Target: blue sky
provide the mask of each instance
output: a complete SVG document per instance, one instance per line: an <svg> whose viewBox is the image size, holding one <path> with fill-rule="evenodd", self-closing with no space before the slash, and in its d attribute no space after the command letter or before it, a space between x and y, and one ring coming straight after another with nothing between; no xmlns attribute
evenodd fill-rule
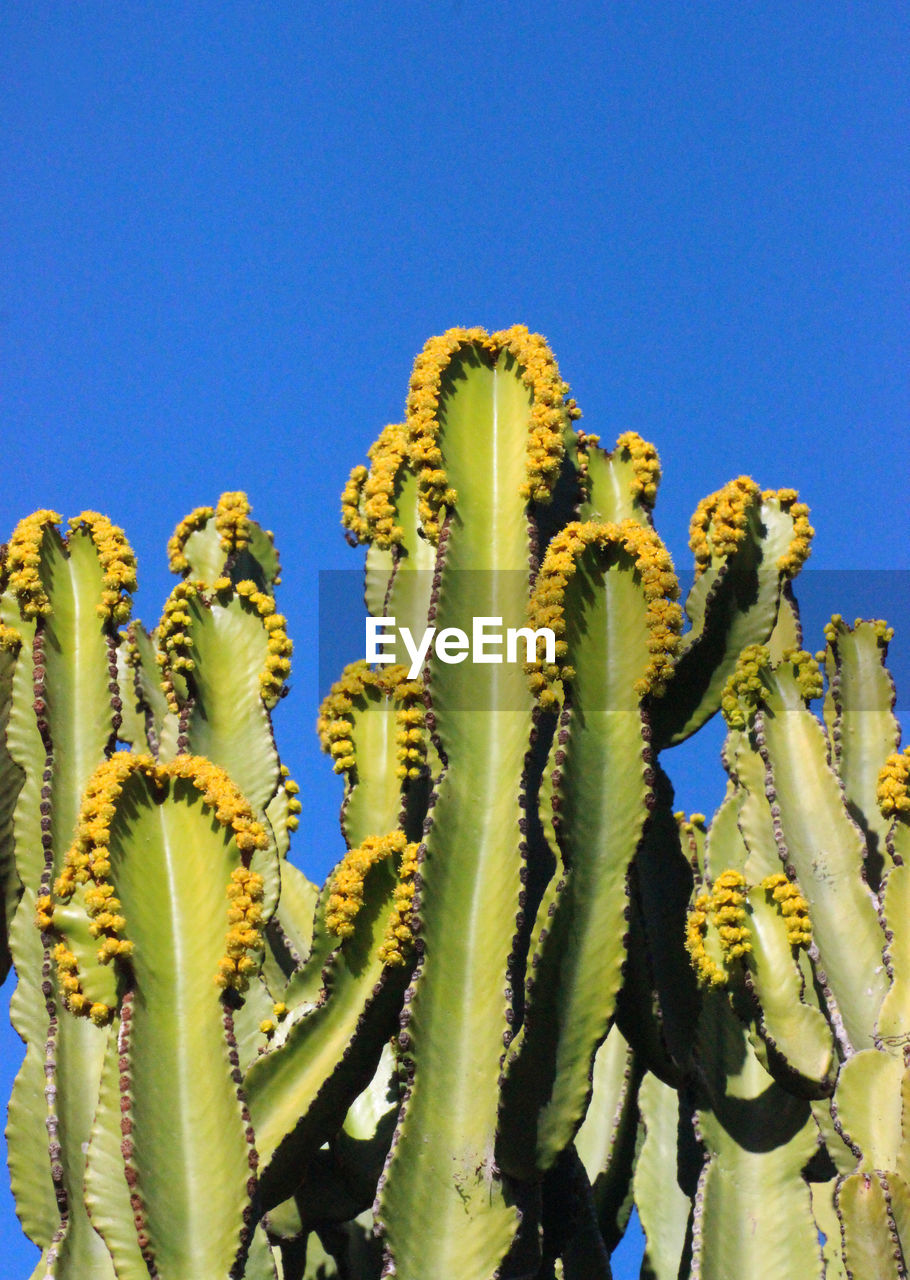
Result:
<svg viewBox="0 0 910 1280"><path fill-rule="evenodd" d="M338 855L337 786L314 741L318 570L358 565L338 527L338 492L383 424L400 418L412 360L427 337L455 324L526 325L547 334L584 413L583 426L609 442L630 427L658 444L665 474L655 519L679 566L687 565L687 519L699 498L745 470L766 486L793 485L810 504L817 534L812 564L813 634L832 610L907 616L907 576L910 563L907 510L908 16L899 3L512 3L168 3L33 3L0 11L0 184L3 533L34 508L101 509L126 529L140 560L137 612L151 624L170 585L163 547L178 518L227 489L244 488L283 552L282 606L298 649L292 691L275 720L284 758L303 785L307 813L294 857L318 878ZM707 750L681 768L681 802L710 811L722 791L715 735ZM27 1277L35 1255L20 1241L6 1187L0 1193L1 1276ZM21 1053L7 1026L0 1029L4 1093ZM907 672L910 625L894 641L895 670Z"/></svg>

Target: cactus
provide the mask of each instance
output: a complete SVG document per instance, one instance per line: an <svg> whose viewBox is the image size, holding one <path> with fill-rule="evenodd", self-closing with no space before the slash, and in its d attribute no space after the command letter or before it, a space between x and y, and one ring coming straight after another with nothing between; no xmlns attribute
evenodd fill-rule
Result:
<svg viewBox="0 0 910 1280"><path fill-rule="evenodd" d="M330 1277L605 1277L635 1204L646 1236L643 1276L906 1276L910 1243L906 1039L910 953L904 943L910 756L899 753L884 622L830 623L818 660L803 651L793 586L813 534L798 495L740 477L699 504L690 527L695 581L683 604L673 563L652 522L661 469L654 447L627 431L609 452L575 425L580 414L544 340L521 328L453 330L427 344L412 373L405 423L386 426L342 494L348 541L366 545L367 613L396 621L375 662L347 667L322 704L317 732L343 784L344 856L319 889L287 857L303 803L280 761L270 719L290 672L291 642L276 604L279 558L239 492L182 520L167 549L177 582L151 635L129 615L136 565L122 533L92 511L69 522L43 510L16 526L0 570L0 961L18 974L11 1015L27 1049L9 1108L10 1169L22 1225L43 1252L34 1277ZM713 820L673 813L672 749L721 710L727 721L727 796ZM503 662L463 650L476 618L503 630Z"/></svg>

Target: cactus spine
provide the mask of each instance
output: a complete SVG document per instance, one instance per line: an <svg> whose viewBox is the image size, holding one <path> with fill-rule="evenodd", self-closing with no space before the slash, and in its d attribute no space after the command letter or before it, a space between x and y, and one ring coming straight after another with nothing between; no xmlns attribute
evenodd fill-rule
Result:
<svg viewBox="0 0 910 1280"><path fill-rule="evenodd" d="M10 1168L22 1224L43 1252L34 1277L353 1277L604 1277L635 1202L645 1233L648 1276L906 1276L910 1234L907 1044L910 756L900 753L884 622L830 623L818 660L804 653L792 583L810 549L808 512L793 490L766 490L742 476L700 502L690 526L695 582L682 605L675 570L652 521L661 469L654 447L627 431L609 452L576 426L579 412L543 338L521 328L454 330L429 342L415 364L404 423L386 427L343 491L342 517L350 542L365 544L368 613L436 638L416 671L400 630L381 664L349 666L322 704L318 734L344 784L342 828L348 850L320 890L286 857L303 803L279 758L270 720L290 670L291 642L275 601L279 558L239 492L182 520L167 549L177 582L151 635L129 617L136 564L120 530L86 511L62 534L57 513L40 511L17 526L4 553L0 583L0 961L19 975L12 1018L27 1047L9 1109ZM672 748L723 711L728 794L712 821L673 812ZM478 618L510 630L527 661L471 661L457 646Z"/></svg>

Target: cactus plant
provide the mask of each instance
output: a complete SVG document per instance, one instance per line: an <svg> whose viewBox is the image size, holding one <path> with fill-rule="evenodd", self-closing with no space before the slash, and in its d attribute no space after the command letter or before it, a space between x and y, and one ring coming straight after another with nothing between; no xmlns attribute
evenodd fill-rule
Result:
<svg viewBox="0 0 910 1280"><path fill-rule="evenodd" d="M413 368L405 423L386 427L342 494L348 540L366 545L366 610L386 630L376 658L347 667L323 703L317 731L343 783L344 857L319 889L287 857L302 802L278 755L270 718L290 669L291 643L276 604L279 559L241 492L195 511L179 524L168 550L178 581L152 634L129 618L136 563L122 533L92 511L69 523L44 510L18 524L5 551L0 582L0 858L4 909L1 959L19 976L11 1013L27 1048L9 1109L10 1170L22 1224L42 1252L34 1277L352 1277L605 1277L634 1203L647 1237L643 1276L905 1276L910 1237L905 1006L910 959L902 940L910 758L899 753L884 623L831 621L819 660L803 652L793 586L813 534L798 495L740 477L699 504L691 525L695 580L683 605L673 563L652 522L661 468L653 446L626 432L609 452L576 425L579 414L544 339L521 328L454 330L429 342ZM727 796L713 820L673 813L672 750L721 710L727 721ZM828 683L821 720L808 707Z"/></svg>

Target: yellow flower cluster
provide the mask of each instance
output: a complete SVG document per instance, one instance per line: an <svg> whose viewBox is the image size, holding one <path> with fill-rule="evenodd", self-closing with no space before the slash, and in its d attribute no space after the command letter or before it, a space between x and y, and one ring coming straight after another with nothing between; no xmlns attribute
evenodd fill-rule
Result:
<svg viewBox="0 0 910 1280"><path fill-rule="evenodd" d="M625 451L630 457L633 465L634 479L632 486L632 497L640 499L647 507L652 508L656 500L657 490L661 475L659 456L654 445L646 441L633 430L622 434L617 438L616 449Z"/></svg>
<svg viewBox="0 0 910 1280"><path fill-rule="evenodd" d="M762 674L771 667L771 655L766 646L756 644L745 647L739 657L734 671L726 682L721 699L722 714L732 729L746 729L763 698L766 686Z"/></svg>
<svg viewBox="0 0 910 1280"><path fill-rule="evenodd" d="M895 630L883 619L872 619L866 620L856 617L853 630L863 625L871 626L880 645L887 645L893 638ZM824 635L827 644L834 648L840 636L847 633L850 629L840 614L833 614L830 620L824 627ZM824 655L823 651L821 656L816 655L819 661L823 661Z"/></svg>
<svg viewBox="0 0 910 1280"><path fill-rule="evenodd" d="M378 952L379 959L385 964L395 967L404 965L409 951L414 941L414 926L413 903L418 862L419 844L409 843L402 849L398 880L393 895L393 910L387 930Z"/></svg>
<svg viewBox="0 0 910 1280"><path fill-rule="evenodd" d="M342 938L351 936L354 931L354 920L363 906L364 881L369 870L378 863L395 854L402 854L408 841L402 831L394 831L384 836L368 836L360 846L348 850L334 874L326 911L326 925L329 931Z"/></svg>
<svg viewBox="0 0 910 1280"><path fill-rule="evenodd" d="M910 822L910 746L903 751L889 755L879 774L877 785L877 800L883 817L899 819L905 822Z"/></svg>
<svg viewBox="0 0 910 1280"><path fill-rule="evenodd" d="M760 494L758 486L749 476L740 476L699 502L690 522L689 543L695 558L695 577L700 576L710 565L714 558L724 559L733 555L745 539L750 509L757 504Z"/></svg>
<svg viewBox="0 0 910 1280"><path fill-rule="evenodd" d="M93 881L96 886L106 884L111 865L109 860L110 824L114 816L116 804L125 783L132 773L141 770L149 774L157 768L151 755L138 755L124 751L115 753L98 767L88 781L81 803L74 841L65 854L63 867L54 885L55 896L68 902L78 885Z"/></svg>
<svg viewBox="0 0 910 1280"><path fill-rule="evenodd" d="M19 632L14 628L0 622L0 650L9 652L14 655L18 653L21 647L22 642L22 638Z"/></svg>
<svg viewBox="0 0 910 1280"><path fill-rule="evenodd" d="M746 920L745 901L745 879L738 871L726 870L715 880L711 895L711 907L723 951L728 958L735 959L751 950L750 933Z"/></svg>
<svg viewBox="0 0 910 1280"><path fill-rule="evenodd" d="M292 642L286 632L286 617L276 612L274 598L268 592L260 592L252 580L242 580L236 584L235 591L240 598L245 599L257 610L267 634L267 654L264 667L259 676L260 693L267 707L272 708L280 698L282 689L291 669Z"/></svg>
<svg viewBox="0 0 910 1280"><path fill-rule="evenodd" d="M229 902L227 915L228 925L224 957L220 960L215 981L218 987L246 991L251 976L258 970L261 961L254 957L265 949L262 934L262 903L264 895L264 883L261 876L242 866L234 869L226 892Z"/></svg>
<svg viewBox="0 0 910 1280"><path fill-rule="evenodd" d="M762 880L759 887L772 895L773 900L778 904L786 925L789 942L792 947L808 947L812 939L812 934L808 903L796 884L790 881L784 873L775 873Z"/></svg>
<svg viewBox="0 0 910 1280"><path fill-rule="evenodd" d="M728 980L728 971L710 956L705 945L705 940L709 919L714 923L720 946L726 963L737 959L751 951L750 932L746 919L745 900L745 878L738 872L729 869L718 876L710 893L699 895L689 913L686 934L686 946L700 981L709 986L724 986Z"/></svg>
<svg viewBox="0 0 910 1280"><path fill-rule="evenodd" d="M382 549L401 544L404 536L402 527L396 524L395 489L397 480L407 456L408 444L405 427L401 424L388 424L368 452L371 466L363 488L363 517L366 527L366 537Z"/></svg>
<svg viewBox="0 0 910 1280"><path fill-rule="evenodd" d="M503 350L511 354L520 368L522 381L532 394L527 453L527 477L520 491L523 497L539 502L548 502L558 477L564 453L564 432L568 419L581 417L574 401L567 405L568 385L562 379L554 356L545 339L540 334L531 334L525 325L517 325L490 335L483 344L495 359Z"/></svg>
<svg viewBox="0 0 910 1280"><path fill-rule="evenodd" d="M341 496L341 524L352 533L354 541L363 543L369 540L369 528L361 512L361 502L363 489L369 472L366 466L360 464L353 468Z"/></svg>
<svg viewBox="0 0 910 1280"><path fill-rule="evenodd" d="M455 504L458 495L448 484L438 440L437 411L443 373L453 357L463 347L474 345L481 346L488 335L484 329L451 328L445 334L429 339L416 360L410 381L407 402L407 418L412 464L417 471L419 482L419 514L425 532L434 543L438 538L442 508Z"/></svg>
<svg viewBox="0 0 910 1280"><path fill-rule="evenodd" d="M171 571L175 573L185 573L189 571L190 564L184 553L185 545L191 534L203 528L208 521L215 514L211 506L198 507L184 518L177 526L167 545L168 560Z"/></svg>
<svg viewBox="0 0 910 1280"><path fill-rule="evenodd" d="M764 673L772 669L772 661L769 649L762 645L746 646L740 655L735 669L725 685L721 700L721 711L732 729L746 729L764 698L766 687ZM779 665L791 664L798 688L802 697L808 701L821 695L823 691L823 678L817 662L807 651L790 648L783 651Z"/></svg>
<svg viewBox="0 0 910 1280"><path fill-rule="evenodd" d="M64 864L53 890L62 901L69 901L78 885L89 885L83 898L90 920L89 933L100 942L96 957L101 964L108 964L114 957L131 955L133 943L123 937L126 921L113 886L107 879L111 869L109 856L110 824L115 812L116 802L128 777L137 770L154 771L154 762L150 756L119 752L100 765L90 779L82 799L75 838L64 858ZM89 1017L98 1025L105 1025L113 1015L113 1009L101 1002L92 1003L83 993L75 955L61 941L53 951L66 1007L76 1015Z"/></svg>
<svg viewBox="0 0 910 1280"><path fill-rule="evenodd" d="M708 953L704 940L706 934L711 903L710 894L701 894L696 899L688 914L685 943L698 979L705 985L718 987L726 985L728 978L726 971L718 965Z"/></svg>
<svg viewBox="0 0 910 1280"><path fill-rule="evenodd" d="M49 614L51 607L40 576L41 547L46 527L60 524L61 515L50 510L42 509L21 520L14 530L8 546L6 568L9 589L17 598L22 617L30 619Z"/></svg>
<svg viewBox="0 0 910 1280"><path fill-rule="evenodd" d="M380 837L368 837L359 847L349 850L334 874L326 914L326 923L328 930L343 939L354 934L354 922L363 905L365 879L371 868L388 857L400 857L397 885L394 889L392 914L377 955L384 964L402 966L414 938L413 903L417 865L418 843L408 843L404 832L399 830Z"/></svg>
<svg viewBox="0 0 910 1280"><path fill-rule="evenodd" d="M99 616L104 620L120 624L128 621L132 606L130 594L137 589L136 559L122 529L115 525L105 516L93 511L84 511L80 515L69 520L70 530L85 530L94 543L103 572L103 586L101 602L96 606Z"/></svg>
<svg viewBox="0 0 910 1280"><path fill-rule="evenodd" d="M650 658L646 669L634 686L639 697L662 694L672 669L682 625L682 612L677 602L679 588L670 556L656 532L630 519L618 523L572 522L553 538L549 546L529 604L529 620L533 628L550 627L556 636L556 663L535 662L527 666L532 690L544 707L555 706L559 700L554 685L560 680L571 680L575 670L565 661L566 653L564 603L566 588L582 554L591 546L608 555L621 550L633 558L647 607L648 647Z"/></svg>
<svg viewBox="0 0 910 1280"><path fill-rule="evenodd" d="M333 770L338 773L352 770L355 765L352 716L355 700L362 696L367 687L375 688L385 696L394 698L398 705L396 709L398 761L398 775L402 778L419 776L426 754L425 714L423 704L423 690L421 682L407 680L407 667L399 664L372 670L363 659L347 666L322 703L317 721L317 730L323 750L333 758Z"/></svg>
<svg viewBox="0 0 910 1280"><path fill-rule="evenodd" d="M36 899L35 924L39 931L43 932L52 928L54 923L53 910L53 902L52 897L48 894L43 894Z"/></svg>
<svg viewBox="0 0 910 1280"><path fill-rule="evenodd" d="M762 495L763 501L776 501L782 510L792 518L794 523L793 536L786 552L778 559L777 568L786 577L792 579L798 574L810 553L814 530L809 521L809 507L804 503L798 501L798 492L792 489L766 490Z"/></svg>
<svg viewBox="0 0 910 1280"><path fill-rule="evenodd" d="M268 847L268 837L264 828L254 817L248 802L237 786L223 770L204 757L179 755L167 764L145 771L161 783L171 778L181 778L189 781L201 794L206 805L214 810L216 818L221 824L232 829L236 845L245 856Z"/></svg>
<svg viewBox="0 0 910 1280"><path fill-rule="evenodd" d="M564 431L567 421L581 415L574 401L565 401L569 386L561 379L555 359L542 336L530 333L524 325L489 334L483 328L455 328L429 340L415 362L407 403L408 429L412 462L419 476L419 512L427 537L437 540L442 510L455 504L458 494L449 486L438 441L438 407L443 375L456 352L473 345L494 360L504 351L512 355L521 370L522 381L530 390L532 399L528 429L527 474L520 493L527 499L542 502L548 501L560 469L564 451Z"/></svg>
<svg viewBox="0 0 910 1280"><path fill-rule="evenodd" d="M394 671L399 682L392 684L392 697L398 705L396 709L398 764L397 773L400 778L416 779L420 776L427 754L423 685L419 680L409 681L404 668L394 667L389 670Z"/></svg>
<svg viewBox="0 0 910 1280"><path fill-rule="evenodd" d="M792 664L797 685L803 698L808 701L821 696L823 692L823 680L820 668L814 657L806 651L794 648L790 648L783 651L780 665L787 663Z"/></svg>
<svg viewBox="0 0 910 1280"><path fill-rule="evenodd" d="M300 789L298 783L290 779L288 767L281 764L280 771L281 784L288 798L286 805L287 813L286 824L289 831L296 831L299 826L299 816L302 811L302 805L298 797Z"/></svg>
<svg viewBox="0 0 910 1280"><path fill-rule="evenodd" d="M224 492L220 497L215 510L215 525L220 537L221 545L228 555L248 545L250 538L250 527L249 514L252 509L245 493L241 491Z"/></svg>
<svg viewBox="0 0 910 1280"><path fill-rule="evenodd" d="M172 677L176 674L185 675L195 669L195 663L191 656L192 644L190 632L191 616L188 610L190 602L197 597L200 585L187 581L177 583L166 602L157 632L156 662L162 670L162 687L165 693L169 709L176 715L179 711L179 705Z"/></svg>

